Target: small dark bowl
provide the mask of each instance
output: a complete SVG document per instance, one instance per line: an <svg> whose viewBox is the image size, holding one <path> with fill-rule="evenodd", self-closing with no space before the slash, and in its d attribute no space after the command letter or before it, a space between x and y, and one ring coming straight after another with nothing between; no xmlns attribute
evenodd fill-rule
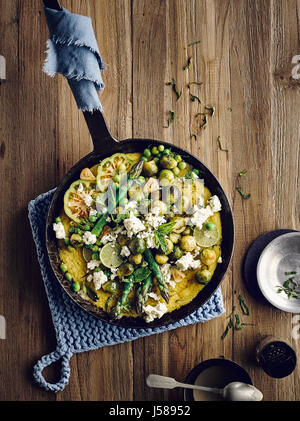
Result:
<svg viewBox="0 0 300 421"><path fill-rule="evenodd" d="M204 372L204 370L208 369L212 367L219 367L221 372L223 367L226 372L227 376L229 369L232 373L232 379L229 380L224 378L224 383L220 382L213 382L213 379L209 384L207 383L203 384L203 386L223 388L229 383L234 381L238 381L246 383L252 385L252 380L247 371L242 367L233 361L228 359L218 358L206 360L197 365L188 375L184 383L190 384L194 384L199 375ZM191 389L184 389L184 401L195 401L194 395L194 391ZM219 395L215 395L216 397Z"/></svg>

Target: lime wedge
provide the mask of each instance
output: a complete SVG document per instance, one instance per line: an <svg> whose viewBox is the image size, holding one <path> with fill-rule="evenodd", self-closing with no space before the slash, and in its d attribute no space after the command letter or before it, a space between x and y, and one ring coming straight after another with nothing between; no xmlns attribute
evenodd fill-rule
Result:
<svg viewBox="0 0 300 421"><path fill-rule="evenodd" d="M91 249L83 248L82 251L83 256L85 261L88 262L91 260L92 260L92 256L93 252Z"/></svg>
<svg viewBox="0 0 300 421"><path fill-rule="evenodd" d="M220 238L220 234L219 230L215 224L208 224L204 223L201 229L197 226L194 231L194 236L197 243L200 247L210 247L214 245L218 242Z"/></svg>
<svg viewBox="0 0 300 421"><path fill-rule="evenodd" d="M117 243L115 242L111 242L103 246L100 252L100 259L102 264L108 268L116 268L120 266L123 262L123 261L120 255L121 250L121 246Z"/></svg>

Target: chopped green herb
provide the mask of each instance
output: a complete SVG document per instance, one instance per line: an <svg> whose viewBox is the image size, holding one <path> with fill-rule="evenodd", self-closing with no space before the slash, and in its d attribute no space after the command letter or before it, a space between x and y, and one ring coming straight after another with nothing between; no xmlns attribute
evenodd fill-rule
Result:
<svg viewBox="0 0 300 421"><path fill-rule="evenodd" d="M197 97L197 96L190 93L191 101L193 102L197 101L201 104L202 103L199 97Z"/></svg>
<svg viewBox="0 0 300 421"><path fill-rule="evenodd" d="M165 126L162 127L164 128L169 128L170 124L170 120L168 119L167 121L167 125Z"/></svg>
<svg viewBox="0 0 300 421"><path fill-rule="evenodd" d="M289 272L285 272L285 275L290 275L297 274L297 272L295 271L291 271Z"/></svg>
<svg viewBox="0 0 300 421"><path fill-rule="evenodd" d="M200 123L200 128L202 129L206 129L207 125L207 117L208 116L204 115L202 121L201 125Z"/></svg>
<svg viewBox="0 0 300 421"><path fill-rule="evenodd" d="M196 141L197 139L197 135L196 134L192 134L191 137L191 139L195 138Z"/></svg>
<svg viewBox="0 0 300 421"><path fill-rule="evenodd" d="M170 234L172 232L173 228L176 223L177 222L169 222L167 223L162 224L158 227L158 231L163 234L166 235Z"/></svg>
<svg viewBox="0 0 300 421"><path fill-rule="evenodd" d="M187 70L191 68L190 67L192 61L192 57L189 57L187 61L187 64L184 66L183 70Z"/></svg>
<svg viewBox="0 0 300 421"><path fill-rule="evenodd" d="M247 174L248 170L246 169L242 170L239 174L239 176L243 176Z"/></svg>
<svg viewBox="0 0 300 421"><path fill-rule="evenodd" d="M257 326L253 323L241 323L241 326Z"/></svg>
<svg viewBox="0 0 300 421"><path fill-rule="evenodd" d="M239 295L238 298L240 306L244 315L250 315L250 312L248 307L245 301L241 295Z"/></svg>
<svg viewBox="0 0 300 421"><path fill-rule="evenodd" d="M214 116L215 112L215 107L213 106L205 106L205 110L206 108L209 112L211 117Z"/></svg>
<svg viewBox="0 0 300 421"><path fill-rule="evenodd" d="M175 120L175 112L172 110L169 111L171 123L172 122Z"/></svg>
<svg viewBox="0 0 300 421"><path fill-rule="evenodd" d="M201 43L201 42L199 39L198 41L191 42L189 45L188 43L188 47Z"/></svg>
<svg viewBox="0 0 300 421"><path fill-rule="evenodd" d="M235 314L236 326L234 327L238 330L241 330L242 328L240 318L238 314Z"/></svg>
<svg viewBox="0 0 300 421"><path fill-rule="evenodd" d="M168 82L166 82L166 86L172 86L174 92L175 92L177 98L177 102L181 96L182 93L178 90L176 82L176 81L173 77L172 81Z"/></svg>
<svg viewBox="0 0 300 421"><path fill-rule="evenodd" d="M250 192L249 194L245 194L239 186L237 189L238 193L239 192L243 199L249 199L251 196Z"/></svg>
<svg viewBox="0 0 300 421"><path fill-rule="evenodd" d="M222 341L225 337L226 337L230 330L233 326L234 322L233 324L233 319L232 315L230 315L230 319L227 325L225 330L221 336Z"/></svg>
<svg viewBox="0 0 300 421"><path fill-rule="evenodd" d="M218 135L217 139L219 147L220 150L228 153L229 151L229 150L222 147L221 141L221 137L219 136Z"/></svg>

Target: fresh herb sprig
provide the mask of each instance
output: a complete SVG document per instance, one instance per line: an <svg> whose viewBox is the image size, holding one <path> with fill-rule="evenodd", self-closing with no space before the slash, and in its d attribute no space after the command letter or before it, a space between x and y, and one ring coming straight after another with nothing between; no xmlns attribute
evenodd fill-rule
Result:
<svg viewBox="0 0 300 421"><path fill-rule="evenodd" d="M166 86L172 86L173 90L175 92L177 99L176 98L177 102L180 98L182 94L182 92L178 90L177 86L176 79L173 78L171 81L165 83Z"/></svg>
<svg viewBox="0 0 300 421"><path fill-rule="evenodd" d="M190 68L190 66L192 62L192 57L190 56L187 61L187 63L184 67L183 70L186 71L184 70L189 70Z"/></svg>
<svg viewBox="0 0 300 421"><path fill-rule="evenodd" d="M245 200L250 198L251 196L250 192L249 194L244 193L242 189L239 187L237 187L237 191L239 192L243 199L245 199Z"/></svg>
<svg viewBox="0 0 300 421"><path fill-rule="evenodd" d="M277 293L279 293L283 292L287 295L289 299L292 298L300 299L300 286L295 280L295 276L289 278L282 284L284 285L277 286ZM294 275L298 273L294 271L290 271L292 272L285 272L285 275L289 275L292 274Z"/></svg>
<svg viewBox="0 0 300 421"><path fill-rule="evenodd" d="M228 153L229 151L229 150L223 147L221 141L221 137L219 136L217 137L218 145L220 150Z"/></svg>

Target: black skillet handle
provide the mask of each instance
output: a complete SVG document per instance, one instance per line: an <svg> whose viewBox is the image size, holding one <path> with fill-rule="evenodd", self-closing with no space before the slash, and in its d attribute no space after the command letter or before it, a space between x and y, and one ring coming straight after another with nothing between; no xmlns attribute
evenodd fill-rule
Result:
<svg viewBox="0 0 300 421"><path fill-rule="evenodd" d="M112 136L108 128L104 117L102 113L98 110L93 112L85 111L83 113L85 119L93 142L95 152L102 150L110 149L117 140ZM44 6L48 8L60 11L62 8L57 0L43 0Z"/></svg>

